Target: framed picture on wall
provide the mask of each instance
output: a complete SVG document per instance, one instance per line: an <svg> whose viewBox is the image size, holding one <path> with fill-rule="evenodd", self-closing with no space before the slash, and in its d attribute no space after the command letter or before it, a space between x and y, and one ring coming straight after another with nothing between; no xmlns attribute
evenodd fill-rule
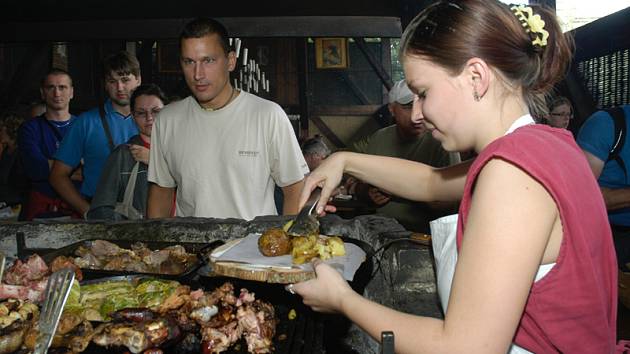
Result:
<svg viewBox="0 0 630 354"><path fill-rule="evenodd" d="M162 73L181 73L181 68L179 60L179 47L177 41L173 40L174 41L159 41L157 47L157 53L158 71Z"/></svg>
<svg viewBox="0 0 630 354"><path fill-rule="evenodd" d="M349 65L348 61L347 40L346 38L317 38L315 41L315 48L316 68L321 69L346 69Z"/></svg>

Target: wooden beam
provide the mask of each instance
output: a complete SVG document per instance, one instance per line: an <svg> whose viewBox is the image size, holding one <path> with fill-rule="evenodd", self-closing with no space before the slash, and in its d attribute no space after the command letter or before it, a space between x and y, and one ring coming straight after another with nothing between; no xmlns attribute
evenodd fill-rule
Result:
<svg viewBox="0 0 630 354"><path fill-rule="evenodd" d="M311 110L311 114L318 116L369 116L375 113L380 107L380 105L366 105L344 106L333 106L324 105L320 106L313 106Z"/></svg>
<svg viewBox="0 0 630 354"><path fill-rule="evenodd" d="M345 148L346 146L344 142L338 137L336 135L325 123L319 116L312 115L310 118L315 125L329 141L330 141L338 148Z"/></svg>
<svg viewBox="0 0 630 354"><path fill-rule="evenodd" d="M382 67L386 69L390 73L392 72L392 68L391 45L391 40L388 38L381 38L381 61ZM385 86L383 86L382 91L382 99L381 104L387 104L389 100L388 97L389 89ZM393 83L393 77L392 80Z"/></svg>
<svg viewBox="0 0 630 354"><path fill-rule="evenodd" d="M390 75L376 59L374 55L369 49L364 39L365 38L354 38L355 44L362 52L373 69L379 77L384 86L389 90L390 90L393 85Z"/></svg>
<svg viewBox="0 0 630 354"><path fill-rule="evenodd" d="M153 65L153 47L156 41L151 39L142 42L141 47L137 55L140 64L142 83L153 83L153 71L152 73Z"/></svg>
<svg viewBox="0 0 630 354"><path fill-rule="evenodd" d="M342 70L340 73L341 78L345 81L351 90L353 94L357 97L361 104L366 105L370 104L369 98L367 96L357 84L351 75L348 71Z"/></svg>
<svg viewBox="0 0 630 354"><path fill-rule="evenodd" d="M21 22L11 21L0 23L0 42L41 41L66 41L119 39L130 40L153 39L169 39L178 38L180 30L191 18L172 18L170 19L146 19L142 20L124 19L96 20L40 21ZM293 17L218 17L217 19L226 26L230 35L234 37L394 37L400 37L402 32L399 17L359 16L295 16Z"/></svg>
<svg viewBox="0 0 630 354"><path fill-rule="evenodd" d="M298 75L299 104L300 124L300 138L306 138L309 134L309 127L310 105L308 91L308 46L306 38L296 38L296 49L297 55L296 55Z"/></svg>

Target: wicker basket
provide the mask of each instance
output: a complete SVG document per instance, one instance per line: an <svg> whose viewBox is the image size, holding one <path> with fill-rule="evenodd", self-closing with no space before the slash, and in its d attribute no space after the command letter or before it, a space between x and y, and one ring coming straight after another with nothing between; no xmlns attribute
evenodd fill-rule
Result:
<svg viewBox="0 0 630 354"><path fill-rule="evenodd" d="M630 309L630 272L623 272L619 271L619 288L618 292L620 301L626 308Z"/></svg>

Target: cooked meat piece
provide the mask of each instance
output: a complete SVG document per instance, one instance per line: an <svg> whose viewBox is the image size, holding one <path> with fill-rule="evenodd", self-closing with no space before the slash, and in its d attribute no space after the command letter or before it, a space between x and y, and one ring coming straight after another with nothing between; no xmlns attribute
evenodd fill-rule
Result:
<svg viewBox="0 0 630 354"><path fill-rule="evenodd" d="M125 346L133 353L139 353L148 348L158 347L168 341L174 340L181 335L181 331L175 322L164 318L156 319L138 323L131 323L127 322L121 323L108 323L100 325L96 330L92 340L98 345L105 346L110 346L114 345Z"/></svg>
<svg viewBox="0 0 630 354"><path fill-rule="evenodd" d="M165 316L166 318L170 319L175 322L180 329L184 332L189 333L198 333L199 327L193 319L189 318L188 311L185 311L181 309L169 311Z"/></svg>
<svg viewBox="0 0 630 354"><path fill-rule="evenodd" d="M219 328L206 327L202 328L202 347L203 353L220 353L225 351L241 337L242 330L237 321L233 321Z"/></svg>
<svg viewBox="0 0 630 354"><path fill-rule="evenodd" d="M221 286L213 291L209 293L205 293L198 301L200 306L208 306L217 305L219 302L232 305L236 304L236 299L233 294L234 288L232 284L227 282Z"/></svg>
<svg viewBox="0 0 630 354"><path fill-rule="evenodd" d="M272 257L284 255L291 253L292 246L290 236L283 229L279 228L270 228L264 232L258 240L258 246L261 253L265 256Z"/></svg>
<svg viewBox="0 0 630 354"><path fill-rule="evenodd" d="M247 289L243 288L240 293L236 306L240 306L243 304L252 303L255 299L255 295L254 293L250 293Z"/></svg>
<svg viewBox="0 0 630 354"><path fill-rule="evenodd" d="M236 318L236 313L235 308L229 305L220 306L217 314L213 316L207 324L207 326L212 327L221 327L235 320Z"/></svg>
<svg viewBox="0 0 630 354"><path fill-rule="evenodd" d="M110 315L113 321L120 322L125 322L123 321L132 322L144 322L156 319L159 316L155 312L147 308L126 308L115 312Z"/></svg>
<svg viewBox="0 0 630 354"><path fill-rule="evenodd" d="M272 305L261 300L257 300L251 304L246 304L238 308L237 312L237 316L239 323L243 330L243 335L247 343L249 353L270 353L272 350L272 340L274 335L277 322L274 309Z"/></svg>
<svg viewBox="0 0 630 354"><path fill-rule="evenodd" d="M15 322L9 326L0 330L0 354L11 353L18 350L22 346L26 333L30 326L31 325L27 322L18 321L20 322Z"/></svg>
<svg viewBox="0 0 630 354"><path fill-rule="evenodd" d="M164 353L161 349L157 348L149 348L142 353L145 354L162 354Z"/></svg>
<svg viewBox="0 0 630 354"><path fill-rule="evenodd" d="M58 348L68 348L74 353L83 352L89 344L94 334L94 330L90 322L86 320L84 320L68 332L62 335L58 329L52 341L51 347Z"/></svg>
<svg viewBox="0 0 630 354"><path fill-rule="evenodd" d="M205 306L196 309L190 312L190 318L194 320L201 325L206 325L210 321L212 317L218 313L218 308L215 306Z"/></svg>
<svg viewBox="0 0 630 354"><path fill-rule="evenodd" d="M178 308L191 300L189 295L190 291L190 286L180 285L175 290L175 291L168 296L156 310L160 313L164 313Z"/></svg>
<svg viewBox="0 0 630 354"><path fill-rule="evenodd" d="M103 265L101 260L100 260L95 256L89 252L79 257L74 258L74 263L81 268L92 269L101 269Z"/></svg>
<svg viewBox="0 0 630 354"><path fill-rule="evenodd" d="M94 240L88 248L89 248L90 253L99 258L102 257L107 257L116 256L122 253L129 253L130 251L122 249L117 245L113 243L103 240Z"/></svg>
<svg viewBox="0 0 630 354"><path fill-rule="evenodd" d="M158 268L158 272L162 274L168 274L175 275L184 273L187 267L187 263L181 261L174 258L173 259L170 255L165 261L160 264Z"/></svg>
<svg viewBox="0 0 630 354"><path fill-rule="evenodd" d="M157 251L151 251L147 253L144 253L142 257L141 256L142 261L154 269L159 269L161 264L169 259L171 253L167 250L159 250Z"/></svg>
<svg viewBox="0 0 630 354"><path fill-rule="evenodd" d="M139 353L150 347L151 343L145 334L143 326L136 326L124 323L105 323L96 328L92 341L96 344L102 346L125 346L133 353Z"/></svg>
<svg viewBox="0 0 630 354"><path fill-rule="evenodd" d="M59 270L66 268L72 269L75 274L75 279L80 282L83 278L83 276L80 267L75 264L73 259L68 257L62 256L57 256L52 262L50 266L51 274Z"/></svg>
<svg viewBox="0 0 630 354"><path fill-rule="evenodd" d="M83 320L80 316L72 313L64 312L61 316L59 322L56 333L62 335L66 334L75 329Z"/></svg>
<svg viewBox="0 0 630 354"><path fill-rule="evenodd" d="M36 254L29 256L25 263L18 259L5 271L3 278L3 283L11 285L26 285L33 281L39 280L50 274L49 269L42 258Z"/></svg>
<svg viewBox="0 0 630 354"><path fill-rule="evenodd" d="M180 343L178 343L174 349L174 354L197 354L201 352L201 342L198 336L192 333L187 333L186 335Z"/></svg>
<svg viewBox="0 0 630 354"><path fill-rule="evenodd" d="M24 300L28 300L34 302L39 302L43 299L45 287L47 282L47 278L37 281L35 281L27 285L14 285L0 284L0 299L7 299L12 298Z"/></svg>
<svg viewBox="0 0 630 354"><path fill-rule="evenodd" d="M137 242L131 245L131 249L135 255L142 259L154 251L150 250L144 243L140 242Z"/></svg>

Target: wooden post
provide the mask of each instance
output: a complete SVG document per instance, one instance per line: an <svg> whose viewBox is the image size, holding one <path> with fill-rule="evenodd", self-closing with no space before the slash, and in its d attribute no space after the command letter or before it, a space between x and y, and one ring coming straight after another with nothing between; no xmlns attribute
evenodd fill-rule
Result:
<svg viewBox="0 0 630 354"><path fill-rule="evenodd" d="M308 49L307 38L297 38L296 41L297 62L298 76L299 100L300 128L300 136L297 138L307 138L309 135L309 117L310 113L309 108L310 105L308 91Z"/></svg>

